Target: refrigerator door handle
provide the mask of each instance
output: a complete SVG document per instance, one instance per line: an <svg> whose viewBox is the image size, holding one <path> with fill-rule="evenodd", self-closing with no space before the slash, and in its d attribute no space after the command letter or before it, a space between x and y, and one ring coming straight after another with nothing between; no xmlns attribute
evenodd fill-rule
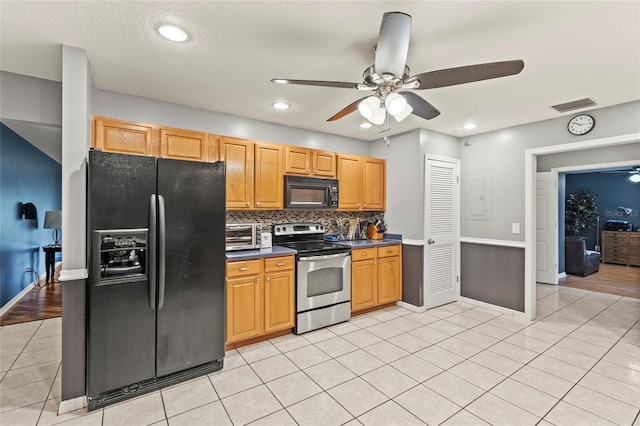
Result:
<svg viewBox="0 0 640 426"><path fill-rule="evenodd" d="M158 274L159 278L158 280L159 284L158 311L163 307L164 301L166 270L166 222L165 201L163 195L158 195L159 215L159 232L158 236L159 242L158 255L159 261Z"/></svg>
<svg viewBox="0 0 640 426"><path fill-rule="evenodd" d="M155 310L156 300L156 270L157 266L156 251L157 220L156 195L152 194L150 198L150 209L148 245L148 285L149 305L150 309Z"/></svg>

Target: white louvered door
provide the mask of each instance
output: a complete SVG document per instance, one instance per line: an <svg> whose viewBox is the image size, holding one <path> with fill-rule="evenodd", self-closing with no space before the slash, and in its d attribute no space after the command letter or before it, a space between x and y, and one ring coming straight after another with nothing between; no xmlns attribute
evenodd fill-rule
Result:
<svg viewBox="0 0 640 426"><path fill-rule="evenodd" d="M425 252L425 281L424 304L427 309L455 301L458 293L459 225L459 160L441 160L427 157L425 169L425 237L427 241Z"/></svg>

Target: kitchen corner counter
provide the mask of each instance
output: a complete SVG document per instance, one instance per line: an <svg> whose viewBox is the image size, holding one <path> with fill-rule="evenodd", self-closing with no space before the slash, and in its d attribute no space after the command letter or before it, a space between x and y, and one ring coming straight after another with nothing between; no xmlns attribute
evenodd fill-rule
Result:
<svg viewBox="0 0 640 426"><path fill-rule="evenodd" d="M295 250L279 246L274 246L271 248L248 250L230 251L226 251L226 259L230 261L239 260L253 259L273 257L289 255L294 255L298 252Z"/></svg>
<svg viewBox="0 0 640 426"><path fill-rule="evenodd" d="M385 239L377 240L370 239L364 240L340 241L336 241L335 244L347 245L354 249L393 245L402 244L402 239L388 238L383 238Z"/></svg>

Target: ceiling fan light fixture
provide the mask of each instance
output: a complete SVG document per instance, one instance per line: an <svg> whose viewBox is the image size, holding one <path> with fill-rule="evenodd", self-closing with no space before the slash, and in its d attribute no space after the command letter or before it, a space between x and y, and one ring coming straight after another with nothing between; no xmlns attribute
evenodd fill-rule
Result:
<svg viewBox="0 0 640 426"><path fill-rule="evenodd" d="M402 121L406 118L413 112L413 109L408 103L405 108L399 113L395 115L394 116L394 117L397 122L401 122Z"/></svg>
<svg viewBox="0 0 640 426"><path fill-rule="evenodd" d="M380 104L379 99L375 96L370 96L361 101L358 105L358 109L363 117L369 120L373 117L380 108Z"/></svg>
<svg viewBox="0 0 640 426"><path fill-rule="evenodd" d="M636 173L638 174L631 174L633 175L629 176L629 179L631 182L638 183L640 182L640 173Z"/></svg>
<svg viewBox="0 0 640 426"><path fill-rule="evenodd" d="M182 29L177 26L170 24L165 24L158 27L158 32L165 38L171 41L178 42L183 42L188 39L188 35L185 30Z"/></svg>
<svg viewBox="0 0 640 426"><path fill-rule="evenodd" d="M396 116L398 114L402 113L405 109L407 105L406 99L401 95L397 93L391 93L386 97L385 102L385 106L387 110L392 116Z"/></svg>
<svg viewBox="0 0 640 426"><path fill-rule="evenodd" d="M371 118L367 118L367 120L373 124L377 125L381 125L384 123L386 116L386 110L383 108L378 108L377 110Z"/></svg>

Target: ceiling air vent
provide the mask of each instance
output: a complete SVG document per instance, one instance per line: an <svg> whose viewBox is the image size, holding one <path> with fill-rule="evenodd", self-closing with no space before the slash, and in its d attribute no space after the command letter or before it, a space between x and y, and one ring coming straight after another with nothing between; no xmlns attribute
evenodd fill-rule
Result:
<svg viewBox="0 0 640 426"><path fill-rule="evenodd" d="M552 106L556 111L563 113L584 108L589 107L596 105L594 101L588 98L581 99L565 103Z"/></svg>

